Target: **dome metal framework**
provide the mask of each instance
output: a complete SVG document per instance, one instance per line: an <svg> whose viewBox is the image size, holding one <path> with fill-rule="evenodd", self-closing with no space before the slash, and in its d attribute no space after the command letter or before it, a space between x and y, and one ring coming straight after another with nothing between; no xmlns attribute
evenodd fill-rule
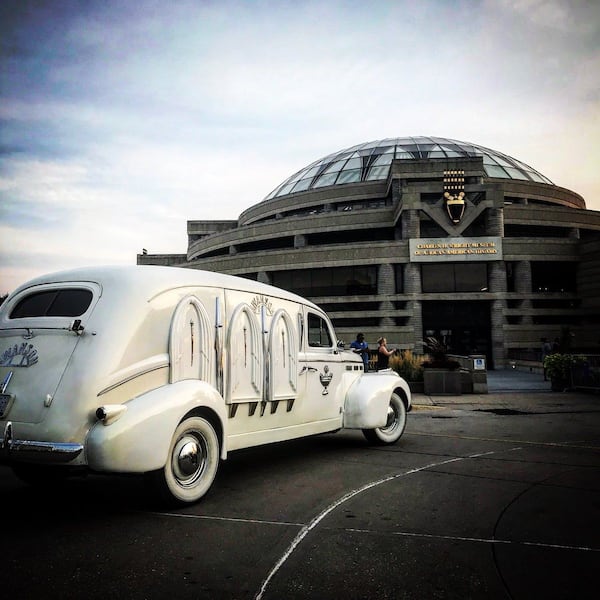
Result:
<svg viewBox="0 0 600 600"><path fill-rule="evenodd" d="M329 186L383 180L388 177L393 160L435 159L483 157L483 166L488 177L529 181L553 185L552 181L525 163L497 151L471 143L440 137L398 137L362 143L329 155L314 162L292 175L270 193L265 200L286 195Z"/></svg>

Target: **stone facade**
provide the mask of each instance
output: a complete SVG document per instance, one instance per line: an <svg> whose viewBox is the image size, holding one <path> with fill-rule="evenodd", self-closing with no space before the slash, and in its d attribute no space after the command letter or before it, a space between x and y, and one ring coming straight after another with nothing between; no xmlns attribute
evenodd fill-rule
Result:
<svg viewBox="0 0 600 600"><path fill-rule="evenodd" d="M600 212L585 210L584 200L576 193L548 183L487 176L481 157L443 159L393 160L387 179L321 187L264 200L243 212L238 221L188 221L188 254L168 256L138 255L138 264L169 264L239 275L278 285L285 272L293 272L292 286L306 290L306 281L320 282L303 294L330 312L340 338L349 342L361 330L372 347L382 334L391 346L421 350L423 337L428 331L447 338L451 346L464 352L484 352L491 366L502 368L517 357L536 357L542 337L560 337L567 329L579 349L600 352ZM444 199L444 173L451 169L464 172L464 214L458 222L451 221ZM435 240L440 248L447 239L452 250L427 250L429 257L411 255L410 244L420 240ZM494 254L483 249L462 252L460 240L473 244L479 239L493 240Z"/></svg>

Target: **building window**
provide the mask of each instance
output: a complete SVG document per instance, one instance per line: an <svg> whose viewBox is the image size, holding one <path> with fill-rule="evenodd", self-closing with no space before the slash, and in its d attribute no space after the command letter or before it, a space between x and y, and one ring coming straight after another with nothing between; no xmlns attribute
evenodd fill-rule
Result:
<svg viewBox="0 0 600 600"><path fill-rule="evenodd" d="M487 263L449 263L423 264L421 269L422 279L422 289L424 293L470 292L488 291L488 272Z"/></svg>
<svg viewBox="0 0 600 600"><path fill-rule="evenodd" d="M272 272L272 285L305 296L368 295L377 293L377 266L353 266L349 267L307 269L294 269L286 271Z"/></svg>
<svg viewBox="0 0 600 600"><path fill-rule="evenodd" d="M532 284L532 292L576 292L576 263L564 261L554 262L544 261L546 262L531 262Z"/></svg>
<svg viewBox="0 0 600 600"><path fill-rule="evenodd" d="M566 227L542 226L530 225L506 224L504 230L504 237L533 238L564 238L569 237L570 228Z"/></svg>
<svg viewBox="0 0 600 600"><path fill-rule="evenodd" d="M237 274L237 276L243 278L248 279L254 281L258 281L258 275L257 271L252 273L243 273Z"/></svg>
<svg viewBox="0 0 600 600"><path fill-rule="evenodd" d="M400 294L404 293L404 286L403 284L404 280L403 276L404 270L404 264L394 264L395 280L395 293Z"/></svg>
<svg viewBox="0 0 600 600"><path fill-rule="evenodd" d="M321 317L313 313L308 313L308 345L311 347L331 347L333 344L326 321Z"/></svg>
<svg viewBox="0 0 600 600"><path fill-rule="evenodd" d="M309 245L353 244L354 243L379 241L383 241L387 240L391 241L395 240L395 229L391 227L389 228L379 228L357 229L342 231L328 231L321 233L306 234L306 238Z"/></svg>
<svg viewBox="0 0 600 600"><path fill-rule="evenodd" d="M507 292L516 292L516 263L512 262L506 262L506 274L507 288Z"/></svg>

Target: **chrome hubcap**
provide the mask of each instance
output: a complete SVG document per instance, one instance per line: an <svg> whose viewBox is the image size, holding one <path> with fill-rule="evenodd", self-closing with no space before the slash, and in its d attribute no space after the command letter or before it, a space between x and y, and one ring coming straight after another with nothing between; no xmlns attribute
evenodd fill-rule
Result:
<svg viewBox="0 0 600 600"><path fill-rule="evenodd" d="M206 446L202 440L191 434L186 434L179 439L173 450L172 461L173 472L178 480L182 485L189 485L195 482L201 475L205 465L206 459Z"/></svg>
<svg viewBox="0 0 600 600"><path fill-rule="evenodd" d="M393 429L396 425L398 421L398 414L396 408L391 402L389 406L388 405L387 420L386 425L384 429L389 430Z"/></svg>

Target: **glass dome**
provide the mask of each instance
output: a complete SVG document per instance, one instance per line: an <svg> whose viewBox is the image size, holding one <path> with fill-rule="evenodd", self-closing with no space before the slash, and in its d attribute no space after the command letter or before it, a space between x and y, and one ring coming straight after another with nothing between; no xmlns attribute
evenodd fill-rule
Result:
<svg viewBox="0 0 600 600"><path fill-rule="evenodd" d="M367 142L329 155L312 163L287 179L267 196L265 200L289 194L335 185L382 180L387 178L393 160L440 158L483 157L483 166L488 177L522 180L554 185L551 181L533 168L520 161L499 152L478 145L446 138L432 137L401 137Z"/></svg>

